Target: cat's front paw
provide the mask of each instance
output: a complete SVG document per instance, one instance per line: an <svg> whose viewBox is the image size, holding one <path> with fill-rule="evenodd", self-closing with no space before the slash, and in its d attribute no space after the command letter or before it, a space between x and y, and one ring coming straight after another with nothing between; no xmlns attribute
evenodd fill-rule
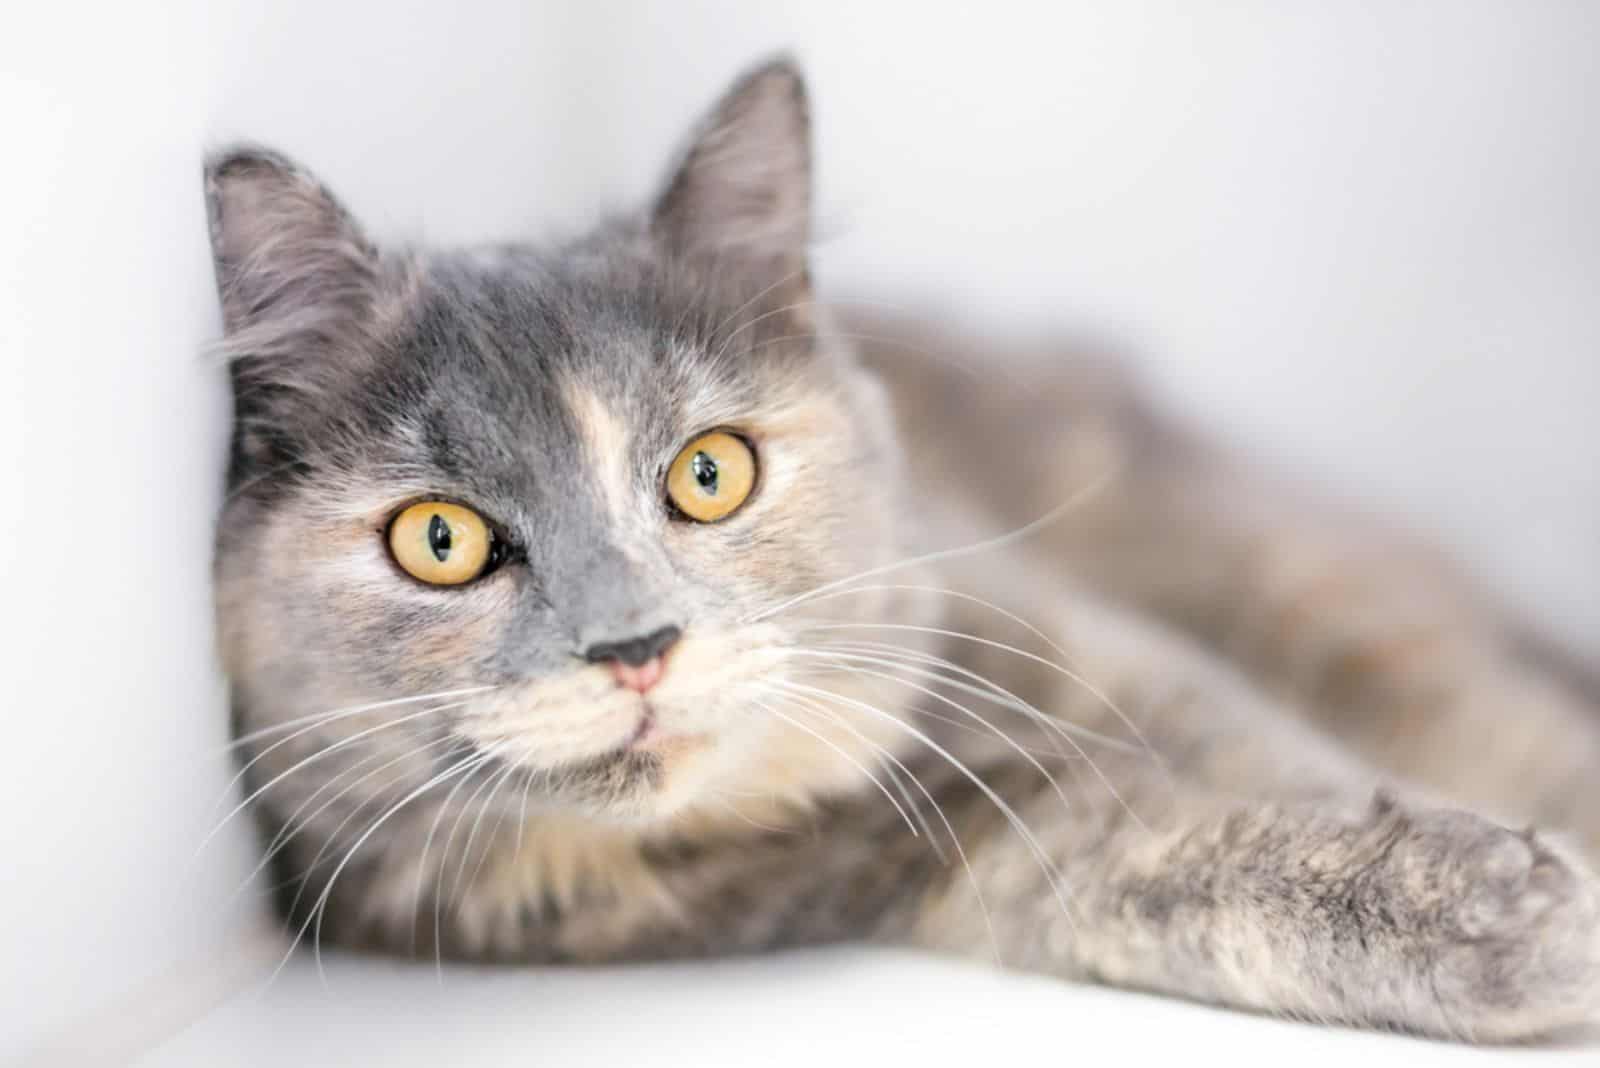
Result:
<svg viewBox="0 0 1600 1068"><path fill-rule="evenodd" d="M1395 919L1398 926L1414 925L1413 963L1431 991L1446 1030L1464 1037L1494 1041L1542 1035L1594 1019L1600 1012L1600 882L1582 863L1530 832L1512 832L1474 815L1455 812L1395 813L1404 828L1384 864L1396 896L1408 906Z"/></svg>

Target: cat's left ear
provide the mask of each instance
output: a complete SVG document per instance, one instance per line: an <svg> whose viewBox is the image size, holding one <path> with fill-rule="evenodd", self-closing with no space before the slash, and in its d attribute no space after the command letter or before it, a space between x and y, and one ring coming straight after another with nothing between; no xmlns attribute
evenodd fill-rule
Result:
<svg viewBox="0 0 1600 1068"><path fill-rule="evenodd" d="M656 204L651 219L651 230L675 252L691 256L706 255L726 264L736 264L770 284L791 275L804 284L811 227L812 174L808 103L803 79L791 60L779 57L741 76L697 128L688 150Z"/></svg>

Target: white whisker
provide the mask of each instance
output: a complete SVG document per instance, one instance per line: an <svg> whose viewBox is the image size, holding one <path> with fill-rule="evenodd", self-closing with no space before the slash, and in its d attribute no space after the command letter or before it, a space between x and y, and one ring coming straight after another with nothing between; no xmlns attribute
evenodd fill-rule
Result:
<svg viewBox="0 0 1600 1068"><path fill-rule="evenodd" d="M752 703L776 718L815 738L853 766L865 777L874 784L900 815L913 836L920 836L920 833L902 805L884 785L881 780L841 747L817 732L781 712L762 702L753 700Z"/></svg>
<svg viewBox="0 0 1600 1068"><path fill-rule="evenodd" d="M344 830L348 826L375 801L385 800L381 795L376 795L361 802L336 825L323 839L322 844L304 869L303 878L291 903L288 912L294 914L309 882L309 877L322 863L325 856L330 856L329 849L336 847ZM445 742L452 742L454 739L445 738Z"/></svg>
<svg viewBox="0 0 1600 1068"><path fill-rule="evenodd" d="M984 676L943 657L888 643L863 641L828 643L816 647L819 651L879 655L899 661L898 668L936 681L939 685L971 696L1000 708L1020 713L1036 726L1052 745L1051 755L1079 760L1088 765L1113 799L1121 803L1121 798L1104 773L1078 739L1137 757L1146 755L1137 746L1050 715ZM1069 764L1067 770L1082 793L1084 791L1076 773ZM944 718L923 708L919 714L936 719ZM1071 755L1061 750L1059 741L1065 741L1072 749ZM1124 805L1131 819L1140 824L1138 815ZM954 678L941 672L952 672L961 678ZM962 678L973 680L974 685L964 682ZM1090 803L1085 793L1085 804Z"/></svg>
<svg viewBox="0 0 1600 1068"><path fill-rule="evenodd" d="M815 699L789 693L788 700L812 705L812 711L822 715L845 729L850 730L876 748L908 777L934 810L945 829L967 876L986 925L997 965L1002 963L997 934L978 879L957 833L943 809L919 778L901 761L888 750L871 742L844 721L843 717L830 712ZM927 838L935 847L942 863L949 863L938 844L938 840L930 831Z"/></svg>
<svg viewBox="0 0 1600 1068"><path fill-rule="evenodd" d="M851 671L858 674L885 680L911 688L966 715L980 724L1018 754L1045 778L1066 808L1070 810L1071 804L1052 774L1034 757L1008 735L979 714L952 699L918 683L890 673L854 666ZM840 661L870 662L904 670L904 666L884 658L870 657L848 654L816 653ZM811 655L809 650L795 650L796 655Z"/></svg>
<svg viewBox="0 0 1600 1068"><path fill-rule="evenodd" d="M479 816L475 819L473 828L464 847L461 866L458 870L451 894L452 899L456 899L457 892L461 887L462 872L471 854L474 839L483 816L500 790L519 769L517 764L507 762L505 770L499 778L480 808ZM499 808L486 838L484 850L466 883L466 890L470 891L494 847L497 835L505 814L505 808Z"/></svg>
<svg viewBox="0 0 1600 1068"><path fill-rule="evenodd" d="M476 788L458 812L444 843L436 874L433 898L433 924L437 979L442 984L442 923L443 885L444 873L449 861L450 844L470 805L470 801L492 780L492 776ZM491 763L493 758L489 752L470 758L471 770L456 783L440 803L419 861L419 884L414 910L420 912L420 890L428 850L443 817L447 815L456 794L474 778L478 772ZM415 934L415 924L413 923L413 938Z"/></svg>
<svg viewBox="0 0 1600 1068"><path fill-rule="evenodd" d="M775 682L781 688L833 699L886 721L909 734L942 758L953 768L976 786L1004 816L1031 851L1044 872L1069 924L1075 925L1068 902L1063 896L1064 880L1032 831L1009 803L963 762L925 733L912 725L866 703L828 690L792 682Z"/></svg>
<svg viewBox="0 0 1600 1068"><path fill-rule="evenodd" d="M712 789L709 793L710 799L725 811L752 827L765 833L780 834L794 834L794 828L776 826L763 823L747 815L728 799L727 794L723 791Z"/></svg>
<svg viewBox="0 0 1600 1068"><path fill-rule="evenodd" d="M1073 658L1041 629L1020 616L986 599L960 591L940 587L912 584L872 584L821 595L814 600L825 600L854 593L872 590L926 592L974 603L1011 621L1026 630L1069 665ZM1074 670L1059 664L1053 664L1065 676L1094 696L1106 708L1112 712L1150 756L1163 776L1167 778L1169 788L1174 788L1169 769L1134 721L1108 695Z"/></svg>
<svg viewBox="0 0 1600 1068"><path fill-rule="evenodd" d="M330 797L295 826L295 822L321 793L339 781L342 777L372 761L388 754L383 752L375 753L331 779L316 791L289 816L267 847L260 861L235 891L234 898L268 866L274 857L289 845L292 839L303 832L325 812L343 798L387 769L452 740L444 737L406 750L358 778ZM334 832L342 828L342 823Z"/></svg>
<svg viewBox="0 0 1600 1068"><path fill-rule="evenodd" d="M1003 708L1021 713L1041 728L1047 740L1054 742L1057 737L1073 746L1074 755L1087 759L1087 755L1075 740L1080 738L1119 752L1141 757L1145 755L1139 747L1068 720L1047 714L1036 706L984 676L944 657L885 642L858 641L825 643L812 647L812 651L879 655L899 661L896 666L925 678L936 679L940 684ZM941 674L941 670L953 673L957 677ZM1057 746L1056 755L1066 756Z"/></svg>
<svg viewBox="0 0 1600 1068"><path fill-rule="evenodd" d="M514 869L520 859L526 834L527 802L535 779L534 775L529 773L524 776L525 780L519 807L518 830L511 865Z"/></svg>
<svg viewBox="0 0 1600 1068"><path fill-rule="evenodd" d="M236 748L267 737L308 724L313 728L324 723L335 721L349 715L423 701L472 695L495 689L494 685L443 691L341 708L294 718L239 735L219 749L219 753L227 753Z"/></svg>
<svg viewBox="0 0 1600 1068"><path fill-rule="evenodd" d="M886 623L858 623L841 622L806 625L806 630L877 629L903 630L940 635L967 641L1002 650L1033 661L1071 677L1071 673L1051 661L1005 643L958 631L912 624ZM1091 760L1090 765L1106 788L1141 829L1149 830L1142 820L1121 797L1115 787ZM1061 726L1063 721L1049 717L1043 717ZM1102 737L1098 739L1103 742L1112 740ZM992 682L983 680L993 687Z"/></svg>
<svg viewBox="0 0 1600 1068"><path fill-rule="evenodd" d="M432 777L408 793L379 817L363 834L347 852L344 859L334 871L313 908L311 916L300 926L279 964L267 982L274 981L316 919L318 927L317 939L320 943L320 919L338 877L363 844L384 824L413 800L462 771L463 765L459 763Z"/></svg>
<svg viewBox="0 0 1600 1068"><path fill-rule="evenodd" d="M933 808L954 841L955 833L942 809L915 774L892 751L871 739L842 717L832 712L815 699L786 693L770 686L763 689L770 695L785 702L785 707L798 712L809 711L824 718L849 733L874 753L885 772L896 785L898 792L916 817L927 839L943 863L949 863L941 844L922 814L920 807L905 788L899 777L900 773L908 777Z"/></svg>
<svg viewBox="0 0 1600 1068"><path fill-rule="evenodd" d="M394 720L390 720L339 739L295 763L244 798L203 838L196 850L196 858L227 824L275 785L309 765L347 746L379 732L443 711L461 706L469 702L456 703L429 707ZM235 778L235 782L257 761L252 760ZM265 755L264 751L256 760Z"/></svg>
<svg viewBox="0 0 1600 1068"><path fill-rule="evenodd" d="M1050 511L1024 525L997 536L961 546L938 550L866 569L853 575L825 583L813 589L746 617L743 621L748 623L761 621L830 591L843 588L864 579L908 568L972 555L1001 548L1026 538L1054 523L1108 484L1114 474L1114 469L1108 469Z"/></svg>

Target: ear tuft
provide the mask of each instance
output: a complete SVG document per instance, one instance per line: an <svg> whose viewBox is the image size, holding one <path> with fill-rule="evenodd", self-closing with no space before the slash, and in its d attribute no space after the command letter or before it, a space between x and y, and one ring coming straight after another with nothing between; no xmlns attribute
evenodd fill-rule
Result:
<svg viewBox="0 0 1600 1068"><path fill-rule="evenodd" d="M676 252L748 260L783 272L803 270L809 241L812 179L808 102L803 79L792 60L780 56L742 75L700 124L676 172L653 210L651 229Z"/></svg>

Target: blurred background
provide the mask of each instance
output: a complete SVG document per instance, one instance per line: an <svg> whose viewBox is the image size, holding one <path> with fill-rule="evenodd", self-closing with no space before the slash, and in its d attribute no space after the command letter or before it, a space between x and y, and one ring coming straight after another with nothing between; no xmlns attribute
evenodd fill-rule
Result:
<svg viewBox="0 0 1600 1068"><path fill-rule="evenodd" d="M241 137L273 144L314 168L380 238L453 242L560 235L648 194L687 125L737 70L776 48L795 51L812 81L820 174L818 273L824 296L885 300L1009 337L1084 331L1116 341L1166 403L1251 451L1441 539L1506 596L1592 655L1600 655L1600 134L1600 3L1535 0L930 3L627 3L620 0L245 4L14 5L0 16L0 354L0 471L10 499L0 571L5 757L1 785L0 1057L47 1042L118 1058L204 1019L150 1063L280 1063L275 1048L323 1064L340 1026L414 1002L425 1020L479 987L385 973L296 994L316 973L288 969L272 1002L203 1016L264 959L250 909L226 905L254 857L249 829L237 820L192 863L228 777L225 704L209 635L208 564L228 416L222 371L203 354L219 332L198 175L203 149ZM733 1008L756 1043L751 1013L846 1012L863 974L829 958L780 981L697 977L687 989ZM685 997L647 971L622 980L629 998ZM449 1026L407 1039L420 1064L433 1039L459 1054L471 1045ZM1015 994L980 984L950 1003L985 1013ZM546 1007L599 992L539 979ZM917 963L892 978L940 1004ZM695 1022L655 1006L657 1038ZM1348 1056L1354 1036L1328 1036L1321 1047ZM495 1033L474 993L474 1034ZM507 1019L527 1011L520 995L502 993ZM569 1061L600 1047L560 1045Z"/></svg>

